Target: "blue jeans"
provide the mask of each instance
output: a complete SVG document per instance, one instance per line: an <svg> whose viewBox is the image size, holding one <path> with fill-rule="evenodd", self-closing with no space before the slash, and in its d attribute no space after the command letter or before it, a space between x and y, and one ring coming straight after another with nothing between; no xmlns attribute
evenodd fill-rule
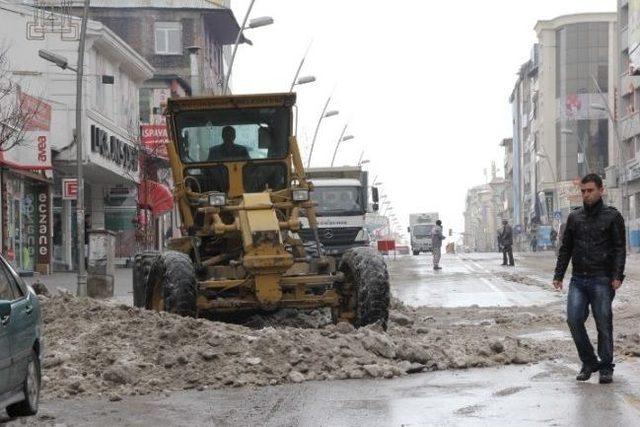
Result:
<svg viewBox="0 0 640 427"><path fill-rule="evenodd" d="M568 294L567 311L567 321L581 361L586 366L597 366L601 368L613 368L613 323L612 302L616 293L611 286L611 279L607 277L572 277ZM598 333L598 354L600 362L596 356L585 327L585 323L589 315L589 306L591 306Z"/></svg>

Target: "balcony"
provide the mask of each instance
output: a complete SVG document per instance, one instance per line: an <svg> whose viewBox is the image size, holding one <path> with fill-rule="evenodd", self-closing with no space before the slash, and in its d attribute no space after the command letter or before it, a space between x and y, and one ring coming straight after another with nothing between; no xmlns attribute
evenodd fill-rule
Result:
<svg viewBox="0 0 640 427"><path fill-rule="evenodd" d="M638 120L638 112L627 116L619 120L619 127L620 137L623 141L633 137L640 134L640 120Z"/></svg>
<svg viewBox="0 0 640 427"><path fill-rule="evenodd" d="M620 39L619 37L620 42L619 51L621 52L627 49L628 49L629 45L628 40L628 27L626 26L620 30Z"/></svg>

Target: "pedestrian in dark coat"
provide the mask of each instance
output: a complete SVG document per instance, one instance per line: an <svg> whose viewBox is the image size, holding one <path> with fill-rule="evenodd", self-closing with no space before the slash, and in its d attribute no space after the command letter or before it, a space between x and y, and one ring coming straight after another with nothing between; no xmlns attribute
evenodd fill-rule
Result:
<svg viewBox="0 0 640 427"><path fill-rule="evenodd" d="M503 261L502 265L504 266L508 265L513 267L515 265L513 256L513 252L512 248L513 244L513 234L512 227L509 225L507 220L503 220L503 227L499 238L502 249L503 257Z"/></svg>

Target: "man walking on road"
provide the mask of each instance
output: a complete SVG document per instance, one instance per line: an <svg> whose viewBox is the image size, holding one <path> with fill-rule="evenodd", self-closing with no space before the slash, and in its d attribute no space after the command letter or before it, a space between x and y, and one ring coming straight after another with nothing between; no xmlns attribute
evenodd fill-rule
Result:
<svg viewBox="0 0 640 427"><path fill-rule="evenodd" d="M440 270L442 269L439 264L441 257L441 248L442 242L446 239L442 232L442 223L440 220L436 220L436 226L432 230L432 243L433 265L433 270Z"/></svg>
<svg viewBox="0 0 640 427"><path fill-rule="evenodd" d="M499 239L502 250L503 256L503 266L515 266L513 255L512 244L513 246L513 234L512 227L509 225L507 220L503 220L503 228L499 236Z"/></svg>
<svg viewBox="0 0 640 427"><path fill-rule="evenodd" d="M613 326L612 303L617 289L621 286L624 279L626 252L626 241L624 218L615 208L603 204L602 197L604 191L602 179L596 174L588 174L581 180L583 207L576 209L569 215L563 235L553 281L554 287L559 291L563 286L562 282L569 262L572 259L572 276L569 287L567 306L567 321L583 367L576 378L579 382L588 380L594 372L599 371L599 382L603 384L612 382L613 374ZM598 360L584 325L589 314L589 305L593 313L598 333Z"/></svg>

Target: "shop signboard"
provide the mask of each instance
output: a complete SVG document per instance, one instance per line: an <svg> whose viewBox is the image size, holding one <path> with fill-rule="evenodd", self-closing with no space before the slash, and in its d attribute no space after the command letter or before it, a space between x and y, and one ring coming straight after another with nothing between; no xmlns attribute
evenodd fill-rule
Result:
<svg viewBox="0 0 640 427"><path fill-rule="evenodd" d="M148 154L157 157L168 159L167 146L169 141L167 127L165 124L146 124L141 126L141 140L142 146Z"/></svg>
<svg viewBox="0 0 640 427"><path fill-rule="evenodd" d="M97 124L90 124L90 148L93 159L103 166L113 170L113 166L117 166L120 169L119 174L125 176L129 176L136 180L139 168L138 149L129 142Z"/></svg>
<svg viewBox="0 0 640 427"><path fill-rule="evenodd" d="M16 121L16 127L11 144L16 144L5 151L0 151L0 163L5 164L15 169L30 170L51 170L50 128L51 120L51 105L18 89L16 96L16 101L22 118Z"/></svg>
<svg viewBox="0 0 640 427"><path fill-rule="evenodd" d="M49 186L42 185L37 187L36 196L36 207L37 229L37 267L40 272L48 273L51 256L51 249L50 198Z"/></svg>
<svg viewBox="0 0 640 427"><path fill-rule="evenodd" d="M70 179L62 179L62 188L63 192L62 197L63 200L76 200L77 198L78 186L77 179L74 178Z"/></svg>

